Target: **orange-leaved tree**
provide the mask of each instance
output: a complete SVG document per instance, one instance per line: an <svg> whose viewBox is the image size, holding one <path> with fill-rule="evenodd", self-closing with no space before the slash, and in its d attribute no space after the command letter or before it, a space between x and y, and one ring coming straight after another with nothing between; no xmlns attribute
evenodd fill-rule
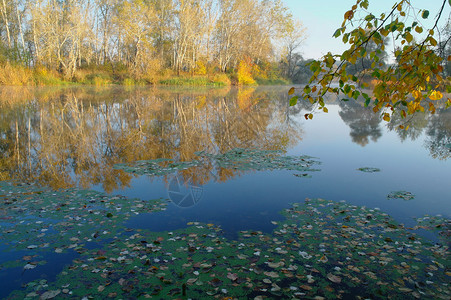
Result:
<svg viewBox="0 0 451 300"><path fill-rule="evenodd" d="M444 37L440 35L439 21L447 4L451 6L451 0L442 0L440 8L433 20L432 25L427 28L421 22L429 18L430 12L425 9L417 9L413 7L410 0L402 0L395 3L389 12L376 16L367 10L369 5L369 0L356 0L356 4L349 10L345 12L343 22L333 35L336 39L340 37L345 44L349 46L342 54L335 55L329 52L319 60L310 63L310 68L313 74L308 83L301 90L299 96L293 96L290 100L290 105L295 105L300 97L314 104L314 109L328 112L323 98L327 92L345 96L343 100L356 99L363 96L366 106L371 106L375 113L380 113L384 121L389 121L393 113L398 113L404 118L417 112L427 110L433 114L439 102L446 107L451 106L451 99L442 93L451 93L450 79L444 71L443 66L447 61L451 61L451 54L444 58L440 49L445 48L451 36ZM387 65L380 60L381 53L385 51L387 36L393 41L395 63ZM364 60L371 61L370 67L357 74L351 74L347 72L350 66L360 63ZM372 83L372 93L367 93L368 82ZM313 113L307 113L304 118L313 119ZM288 94L293 95L297 89L291 88Z"/></svg>

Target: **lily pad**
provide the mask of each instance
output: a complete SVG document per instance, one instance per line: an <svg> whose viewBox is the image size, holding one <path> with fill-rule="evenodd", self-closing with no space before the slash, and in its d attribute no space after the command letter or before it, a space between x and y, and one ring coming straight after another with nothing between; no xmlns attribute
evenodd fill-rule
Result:
<svg viewBox="0 0 451 300"><path fill-rule="evenodd" d="M381 170L382 169L371 167L363 167L356 169L362 172L371 173L380 172Z"/></svg>
<svg viewBox="0 0 451 300"><path fill-rule="evenodd" d="M307 156L282 156L282 151L245 149L237 148L221 154L214 154L203 151L194 153L200 158L197 160L176 162L169 159L161 159L142 161L138 161L128 164L116 164L113 168L123 170L123 171L140 175L162 176L172 174L178 171L201 166L204 164L212 164L218 169L224 168L245 171L282 170L290 170L302 172L307 172L320 171L312 167L321 163L313 157ZM310 177L306 173L294 176L303 177Z"/></svg>
<svg viewBox="0 0 451 300"><path fill-rule="evenodd" d="M14 207L0 200L0 205L8 218L1 222L9 225L0 229L0 237L9 250L23 250L27 254L20 257L17 266L2 264L3 273L16 266L38 272L41 265L30 260L38 260L33 256L43 252L67 251L74 248L80 254L67 264L53 281L40 279L26 283L24 288L13 292L8 298L21 299L31 296L50 299L56 297L105 299L109 297L126 299L141 298L182 298L201 299L206 297L247 299L259 297L269 299L318 298L368 298L376 294L380 298L407 299L420 297L450 299L448 262L449 222L446 218L425 217L419 220L419 228L444 231L442 244L435 244L412 232L382 211L340 202L318 199L309 199L301 203L296 203L281 212L285 219L275 222L276 227L272 233L249 230L241 231L237 240L226 239L220 227L210 223L188 222L188 227L168 232L155 232L148 229L130 230L125 227L125 221L133 215L164 209L162 201L149 202L76 189L53 191L37 187L31 187L0 182L1 199L16 199ZM46 232L44 236L28 234ZM109 219L104 216L109 212L113 213ZM42 193L28 193L38 190Z"/></svg>
<svg viewBox="0 0 451 300"><path fill-rule="evenodd" d="M415 198L415 195L410 192L406 191L396 191L389 193L387 196L388 199L402 199L406 201L411 200Z"/></svg>

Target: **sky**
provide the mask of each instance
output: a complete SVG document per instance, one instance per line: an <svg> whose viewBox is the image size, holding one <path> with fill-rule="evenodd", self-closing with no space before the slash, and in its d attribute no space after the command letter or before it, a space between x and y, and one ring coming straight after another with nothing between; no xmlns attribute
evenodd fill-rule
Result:
<svg viewBox="0 0 451 300"><path fill-rule="evenodd" d="M311 58L318 59L329 51L335 54L341 54L346 48L339 38L333 38L332 36L336 29L340 27L343 20L344 13L352 7L356 2L356 0L286 0L282 0L291 11L294 17L302 22L307 29L307 38L299 51L305 59ZM429 19L422 24L429 28L433 27L433 22L434 18L438 13L443 2L442 0L411 0L411 4L416 8L421 9L428 9L430 12ZM369 11L378 16L383 12L389 12L396 1L397 0L370 0ZM449 20L451 9L450 4L446 2L445 7L440 20L441 28Z"/></svg>

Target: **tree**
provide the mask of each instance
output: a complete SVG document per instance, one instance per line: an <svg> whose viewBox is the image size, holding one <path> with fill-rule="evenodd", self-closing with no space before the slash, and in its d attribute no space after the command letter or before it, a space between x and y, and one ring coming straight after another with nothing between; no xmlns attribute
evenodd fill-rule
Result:
<svg viewBox="0 0 451 300"><path fill-rule="evenodd" d="M438 24L447 1L451 5L451 0L443 0L441 7L434 20L432 28L425 28L420 21L429 18L430 12L425 9L417 9L411 5L410 0L403 0L396 2L388 13L383 13L378 17L366 11L369 6L369 0L357 0L355 5L344 14L344 21L332 36L336 38L341 37L343 42L350 47L341 54L334 55L330 52L317 61L311 63L310 68L314 73L309 82L302 90L302 97L309 101L322 111L327 112L323 97L328 92L356 99L360 96L364 97L366 106L371 106L375 113L381 112L381 117L388 122L395 111L404 118L417 112L427 109L431 114L435 113L436 107L442 103L447 107L451 106L451 99L443 97L442 91L451 92L450 79L442 77L443 67L443 59L439 56L440 34ZM358 76L349 74L347 69L362 59L371 59L371 65L370 78L374 79L375 85L371 97L361 89L369 86ZM379 56L380 51L385 51L384 39L389 36L394 40L394 47L400 47L393 52L397 62L392 66L385 67ZM291 97L290 105L295 105L299 96ZM313 118L313 114L309 113L304 116L308 119ZM356 17L362 14L366 15L361 20ZM296 90L292 88L288 94L293 94ZM338 82L338 87L333 87L332 83ZM451 56L447 56L447 61L451 60ZM353 24L359 24L353 29ZM404 124L399 126L404 129ZM370 47L373 43L376 47Z"/></svg>

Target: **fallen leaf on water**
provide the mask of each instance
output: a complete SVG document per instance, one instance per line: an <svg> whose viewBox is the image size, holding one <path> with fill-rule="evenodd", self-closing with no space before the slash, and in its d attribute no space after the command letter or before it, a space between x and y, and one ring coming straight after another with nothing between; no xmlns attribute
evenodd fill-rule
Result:
<svg viewBox="0 0 451 300"><path fill-rule="evenodd" d="M340 277L335 275L331 273L328 273L327 276L327 278L331 281L335 283L341 283L341 279Z"/></svg>
<svg viewBox="0 0 451 300"><path fill-rule="evenodd" d="M51 299L55 297L61 293L61 290L57 289L59 290L56 290L48 291L44 293L40 296L40 300L44 300Z"/></svg>

